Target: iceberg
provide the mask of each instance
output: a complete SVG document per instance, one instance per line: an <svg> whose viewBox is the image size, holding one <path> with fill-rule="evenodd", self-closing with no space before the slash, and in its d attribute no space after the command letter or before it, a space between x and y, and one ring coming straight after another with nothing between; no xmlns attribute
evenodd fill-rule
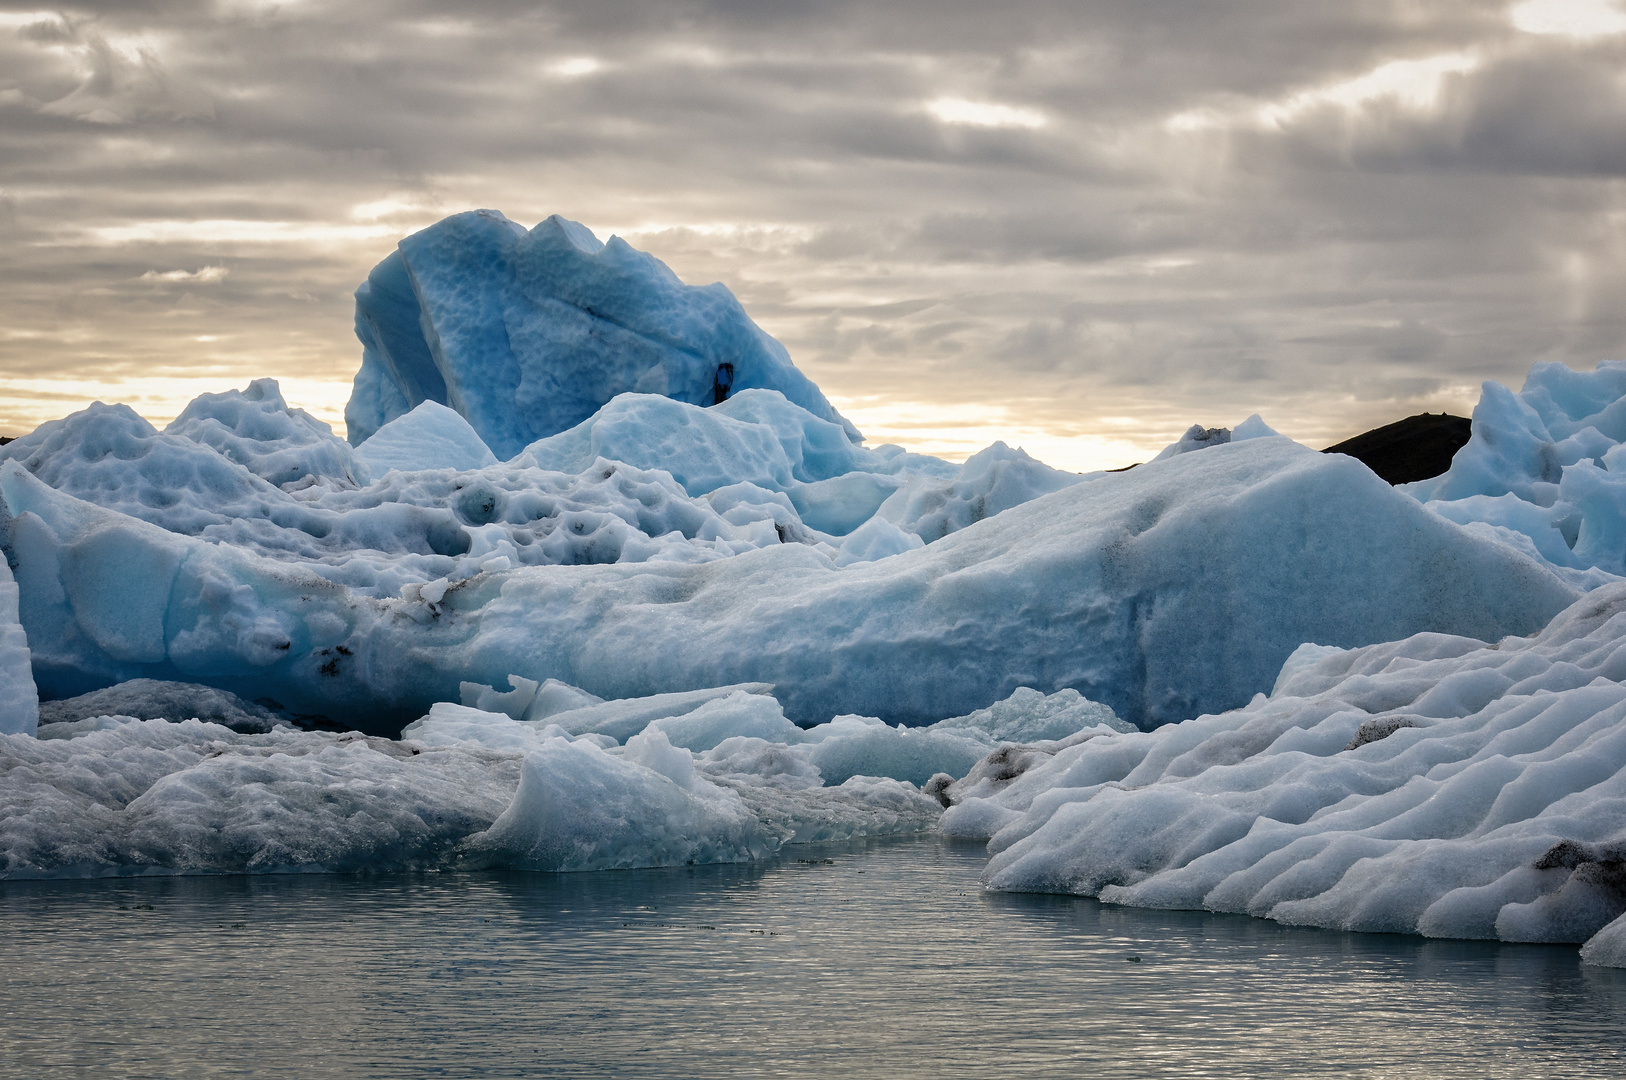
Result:
<svg viewBox="0 0 1626 1080"><path fill-rule="evenodd" d="M655 259L558 217L527 230L487 210L453 217L404 240L356 292L362 353L343 438L285 401L273 379L198 399L161 432L126 406L95 404L0 448L0 878L509 866L566 871L761 859L788 844L929 830L988 840L992 888L1087 893L1115 903L1246 912L1293 924L1518 941L1581 942L1589 963L1626 964L1626 780L1626 363L1584 373L1538 364L1519 393L1487 383L1468 440L1443 476L1394 489L1352 458L1309 451L1252 416L1231 429L1195 426L1154 460L1126 472L1070 474L998 442L960 465L864 441L722 286L688 287Z"/></svg>
<svg viewBox="0 0 1626 1080"><path fill-rule="evenodd" d="M477 473L392 474L379 483L397 492L434 483L435 509L377 502L378 488L336 491L329 499L361 499L356 510L301 520L295 553L181 534L52 489L15 460L0 464L0 524L18 566L21 611L42 692L61 698L132 678L209 683L251 700L269 696L298 713L341 713L364 729L392 733L437 701L459 700L459 683L557 679L603 698L627 698L740 683L770 683L791 720L808 724L846 713L917 725L987 706L1022 686L1075 690L1143 727L1245 704L1302 641L1358 646L1427 630L1491 638L1536 630L1578 595L1545 564L1442 519L1354 463L1272 436L1219 446L1057 489L923 545L873 561L838 565L840 552L783 536L766 509L753 534L650 475L607 463L577 480L609 487L641 529L609 514L572 516L548 495L553 475L500 465ZM346 537L375 526L402 554L346 546ZM541 538L515 523L552 510L553 527ZM221 521L227 536L244 532L256 522Z"/></svg>
<svg viewBox="0 0 1626 1080"><path fill-rule="evenodd" d="M1626 439L1626 362L1603 362L1593 372L1577 372L1557 362L1536 363L1518 394L1496 382L1486 382L1473 414L1470 438L1443 475L1401 486L1436 513L1517 545L1548 562L1582 588L1593 588L1626 572L1626 449L1619 448Z"/></svg>
<svg viewBox="0 0 1626 1080"><path fill-rule="evenodd" d="M365 349L345 417L352 442L359 444L388 423L429 399L461 414L499 458L511 458L532 443L575 427L623 392L649 393L707 407L743 389L771 389L859 441L859 434L792 363L784 348L755 325L724 285L685 286L666 265L615 237L601 243L586 227L554 215L528 231L494 210L457 214L408 237L371 272L356 294L356 329Z"/></svg>

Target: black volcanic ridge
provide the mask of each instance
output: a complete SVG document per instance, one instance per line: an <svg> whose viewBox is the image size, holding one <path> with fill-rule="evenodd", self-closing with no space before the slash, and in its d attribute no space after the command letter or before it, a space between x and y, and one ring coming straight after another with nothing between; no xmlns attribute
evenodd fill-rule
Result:
<svg viewBox="0 0 1626 1080"><path fill-rule="evenodd" d="M1446 414L1422 413L1366 432L1327 448L1322 452L1344 454L1361 461L1380 477L1392 485L1433 478L1448 469L1456 452L1470 440L1471 421L1467 418Z"/></svg>

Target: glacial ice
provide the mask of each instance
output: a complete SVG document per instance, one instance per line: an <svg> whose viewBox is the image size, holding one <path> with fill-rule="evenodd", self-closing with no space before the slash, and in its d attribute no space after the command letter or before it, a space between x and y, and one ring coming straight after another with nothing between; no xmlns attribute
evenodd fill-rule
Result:
<svg viewBox="0 0 1626 1080"><path fill-rule="evenodd" d="M356 330L364 345L363 359L345 415L352 442L359 443L389 421L430 399L459 412L500 459L512 457L528 444L573 428L622 393L660 394L695 405L712 405L719 391L773 389L821 419L840 425L855 442L859 435L794 365L781 345L758 328L724 285L686 286L662 262L614 237L602 244L582 225L553 216L528 231L492 210L461 213L406 238L356 292Z"/></svg>
<svg viewBox="0 0 1626 1080"><path fill-rule="evenodd" d="M1590 592L1531 638L1509 637L1495 643L1434 633L1348 650L1306 644L1287 661L1272 691L1243 708L1142 733L1070 740L1005 753L1002 770L980 768L950 787L942 828L953 836L991 836L987 880L994 889L1078 893L1128 905L1242 912L1297 925L1433 936L1551 942L1583 942L1626 911L1626 582Z"/></svg>
<svg viewBox="0 0 1626 1080"><path fill-rule="evenodd" d="M495 749L523 748L552 737L607 740L609 746L657 731L672 745L698 754L703 762L729 759L767 744L782 760L799 762L798 775L820 777L838 785L855 776L888 777L921 786L941 772L959 777L999 742L1069 736L1083 730L1102 732L1135 730L1106 707L1067 689L1048 696L1026 687L986 709L915 728L888 725L877 718L847 715L804 729L790 722L765 683L600 703L534 718L441 702L401 732L404 739L442 747L470 741ZM466 683L464 698L496 704L498 695Z"/></svg>
<svg viewBox="0 0 1626 1080"><path fill-rule="evenodd" d="M459 683L556 679L609 699L749 682L771 683L791 720L808 724L849 712L917 725L986 706L1027 685L1049 692L1070 687L1144 727L1246 703L1303 640L1357 646L1427 629L1489 637L1536 630L1577 595L1544 564L1441 519L1350 461L1267 436L1064 486L916 548L875 561L840 565L840 550L796 540L765 503L735 504L721 517L656 473L608 463L576 478L504 464L476 472L391 473L367 489L324 488L289 529L268 518L223 520L186 536L51 489L15 460L0 465L0 516L14 557L36 677L47 696L68 696L134 677L199 682L385 732L458 693ZM626 513L573 511L568 495Z"/></svg>
<svg viewBox="0 0 1626 1080"><path fill-rule="evenodd" d="M1471 441L1457 452L1447 473L1401 487L1444 517L1499 536L1551 564L1580 587L1591 588L1626 572L1626 449L1619 448L1626 439L1626 362L1601 362L1593 372L1578 372L1558 363L1537 363L1518 394L1496 382L1486 382L1473 413Z"/></svg>

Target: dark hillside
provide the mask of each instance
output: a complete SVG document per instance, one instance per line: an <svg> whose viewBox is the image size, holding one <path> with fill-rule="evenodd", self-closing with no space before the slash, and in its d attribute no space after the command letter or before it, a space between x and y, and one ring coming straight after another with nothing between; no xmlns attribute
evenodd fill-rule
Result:
<svg viewBox="0 0 1626 1080"><path fill-rule="evenodd" d="M1455 452L1469 441L1471 423L1469 419L1448 414L1431 414L1424 412L1364 433L1325 449L1323 453L1341 453L1361 461L1388 483L1397 484L1431 478L1447 471Z"/></svg>

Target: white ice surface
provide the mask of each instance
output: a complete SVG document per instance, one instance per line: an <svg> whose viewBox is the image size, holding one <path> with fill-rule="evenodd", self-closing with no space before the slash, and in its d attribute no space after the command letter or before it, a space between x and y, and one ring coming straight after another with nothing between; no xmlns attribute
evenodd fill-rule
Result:
<svg viewBox="0 0 1626 1080"><path fill-rule="evenodd" d="M1348 651L1306 645L1285 667L1273 692L1240 709L1142 733L1080 739L1005 757L1001 775L983 767L947 791L960 802L944 814L943 829L954 836L992 835L987 879L995 889L1081 893L1128 905L1244 912L1288 923L1352 930L1543 942L1585 942L1626 908L1626 583L1591 592L1533 638L1511 637L1494 644L1434 633Z"/></svg>
<svg viewBox="0 0 1626 1080"><path fill-rule="evenodd" d="M706 761L733 759L750 747L768 745L777 757L798 762L796 774L838 785L855 776L880 776L922 785L939 772L959 777L993 747L1003 742L1066 737L1084 730L1134 730L1105 707L1067 689L1048 696L1022 687L1005 700L967 715L916 728L887 725L874 717L842 716L804 730L789 721L766 684L747 685L612 701L536 718L515 718L512 713L441 703L403 730L403 738L441 747L468 741L499 749L526 748L548 738L606 738L612 744L657 731L671 744L700 755ZM505 695L484 694L473 684L465 684L465 698L498 705Z"/></svg>
<svg viewBox="0 0 1626 1080"><path fill-rule="evenodd" d="M1597 933L1583 945L1580 954L1583 962L1601 966L1626 968L1626 914L1623 914Z"/></svg>
<svg viewBox="0 0 1626 1080"><path fill-rule="evenodd" d="M275 379L257 379L241 392L235 390L198 396L165 430L165 435L183 437L211 449L274 485L296 485L327 477L351 487L366 480L365 474L357 469L349 445L332 434L330 426L285 403Z"/></svg>
<svg viewBox="0 0 1626 1080"><path fill-rule="evenodd" d="M913 475L879 506L876 517L891 523L929 543L971 524L1051 492L1083 481L1087 477L1055 469L1035 460L1022 451L997 442L969 458L954 476Z"/></svg>

